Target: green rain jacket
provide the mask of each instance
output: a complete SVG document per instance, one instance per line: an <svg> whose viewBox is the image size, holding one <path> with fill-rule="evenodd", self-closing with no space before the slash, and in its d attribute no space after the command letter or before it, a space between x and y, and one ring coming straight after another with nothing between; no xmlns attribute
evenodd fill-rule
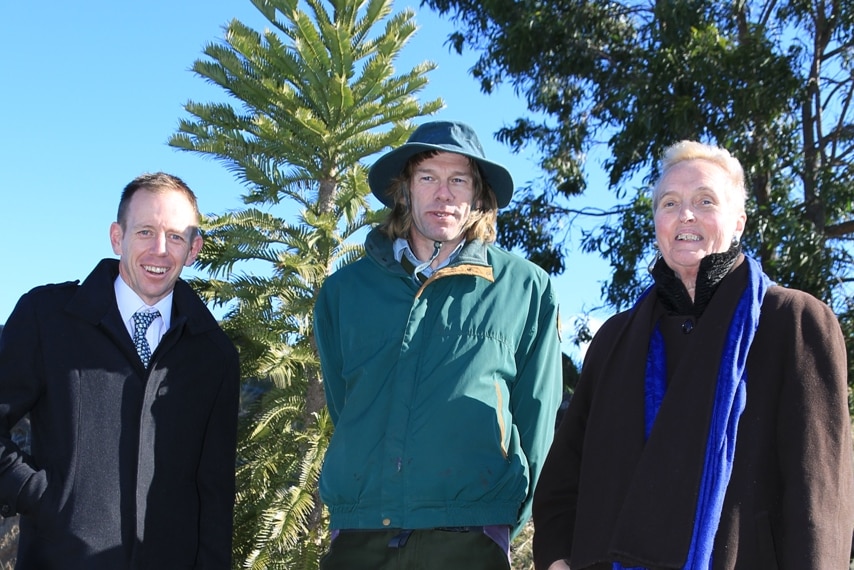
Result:
<svg viewBox="0 0 854 570"><path fill-rule="evenodd" d="M510 525L515 535L529 517L533 489L554 434L555 416L562 390L557 301L547 274L528 261L476 240L465 245L455 260L419 287L394 258L391 241L375 228L366 241L367 256L331 275L322 287L315 310L315 332L323 370L327 404L336 429L326 454L320 481L320 496L330 511L332 529L412 529L454 526Z"/></svg>

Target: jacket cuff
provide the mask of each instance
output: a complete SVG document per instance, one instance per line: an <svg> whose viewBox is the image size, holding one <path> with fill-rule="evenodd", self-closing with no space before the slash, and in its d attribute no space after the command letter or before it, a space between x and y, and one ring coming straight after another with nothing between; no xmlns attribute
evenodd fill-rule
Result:
<svg viewBox="0 0 854 570"><path fill-rule="evenodd" d="M15 511L20 514L29 515L35 513L48 485L46 473L44 470L33 472L27 479L19 492ZM2 512L7 505L0 505L0 513L4 516L9 516Z"/></svg>

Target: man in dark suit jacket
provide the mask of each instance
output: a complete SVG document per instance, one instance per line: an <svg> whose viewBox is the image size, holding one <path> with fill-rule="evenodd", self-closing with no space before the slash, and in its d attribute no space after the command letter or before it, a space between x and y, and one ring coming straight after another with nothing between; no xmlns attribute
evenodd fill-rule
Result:
<svg viewBox="0 0 854 570"><path fill-rule="evenodd" d="M236 350L202 302L179 276L183 267L192 265L202 245L196 199L191 190L175 176L159 173L138 177L125 188L109 236L119 260L103 259L84 281L39 287L22 296L0 336L0 516L21 515L18 569L229 569L230 564L239 372ZM10 430L27 413L32 427L31 453L21 450L12 440Z"/></svg>

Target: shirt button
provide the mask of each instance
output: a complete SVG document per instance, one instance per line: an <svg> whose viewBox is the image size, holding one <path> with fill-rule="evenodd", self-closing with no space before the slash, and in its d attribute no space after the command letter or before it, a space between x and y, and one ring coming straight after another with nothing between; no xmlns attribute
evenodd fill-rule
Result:
<svg viewBox="0 0 854 570"><path fill-rule="evenodd" d="M694 324L693 320L689 318L684 322L682 326L682 330L684 334L688 334L692 332L694 328Z"/></svg>
<svg viewBox="0 0 854 570"><path fill-rule="evenodd" d="M388 526L391 524L391 520L389 518L385 518L382 522L383 526Z"/></svg>

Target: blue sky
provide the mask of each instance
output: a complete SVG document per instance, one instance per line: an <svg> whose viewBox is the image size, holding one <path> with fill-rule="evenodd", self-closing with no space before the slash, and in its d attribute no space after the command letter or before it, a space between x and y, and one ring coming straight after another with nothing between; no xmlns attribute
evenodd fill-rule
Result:
<svg viewBox="0 0 854 570"><path fill-rule="evenodd" d="M41 2L2 2L0 20L5 22L0 47L5 55L0 104L4 114L0 142L0 211L4 269L0 291L0 324L6 321L20 295L36 285L84 278L101 257L114 257L107 237L122 187L140 173L163 170L182 177L197 194L202 212L216 213L239 207L242 188L222 165L198 155L174 150L165 143L176 128L186 101L222 100L223 93L188 71L206 44L222 39L224 25L235 18L259 30L267 23L248 0L89 0L80 3L48 0ZM442 97L447 107L433 118L467 120L479 133L488 157L509 167L518 186L538 176L533 150L514 155L491 135L525 111L523 102L506 89L495 96L485 96L467 72L475 59L450 53L444 42L453 25L427 10L419 10L417 2L395 1L395 12L409 6L418 11L416 20L421 29L404 50L397 66L402 70L427 59L439 64L422 96L424 100ZM606 264L594 256L578 253L574 242L566 274L555 278L565 323L576 313L598 307L600 283L608 277ZM612 202L605 188L592 182L589 197L573 206Z"/></svg>

